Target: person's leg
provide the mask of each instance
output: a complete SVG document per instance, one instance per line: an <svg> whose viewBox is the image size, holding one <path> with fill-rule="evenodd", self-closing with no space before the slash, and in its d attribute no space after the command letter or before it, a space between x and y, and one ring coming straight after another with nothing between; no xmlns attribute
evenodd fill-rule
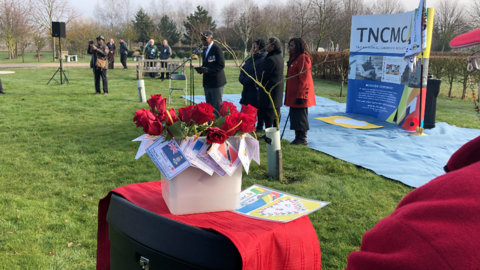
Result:
<svg viewBox="0 0 480 270"><path fill-rule="evenodd" d="M210 88L204 87L204 91L206 103L211 104L212 104L212 98L213 100L210 89L212 88Z"/></svg>
<svg viewBox="0 0 480 270"><path fill-rule="evenodd" d="M165 74L165 72L163 72L163 68L165 68L166 64L166 62L161 62L161 68L162 70L161 74L160 79L163 79Z"/></svg>
<svg viewBox="0 0 480 270"><path fill-rule="evenodd" d="M121 62L125 70L126 68L127 70L127 65L126 63L127 59L127 55L125 54L121 54Z"/></svg>
<svg viewBox="0 0 480 270"><path fill-rule="evenodd" d="M296 145L306 145L308 144L307 139L307 131L309 130L308 113L308 108L290 108L290 128L291 130L295 130L295 140L291 142L291 144Z"/></svg>
<svg viewBox="0 0 480 270"><path fill-rule="evenodd" d="M0 82L0 94L5 94L2 84L1 79Z"/></svg>
<svg viewBox="0 0 480 270"><path fill-rule="evenodd" d="M94 69L94 73L95 89L95 93L97 94L101 93L100 88L100 84L101 70L96 68L97 67L92 68Z"/></svg>
<svg viewBox="0 0 480 270"><path fill-rule="evenodd" d="M257 123L256 132L261 132L263 131L264 121L264 109L262 108L258 108L257 113Z"/></svg>
<svg viewBox="0 0 480 270"><path fill-rule="evenodd" d="M103 90L104 94L108 94L108 86L107 73L107 69L103 69L101 73L101 75L103 83Z"/></svg>
<svg viewBox="0 0 480 270"><path fill-rule="evenodd" d="M211 104L215 109L216 110L215 114L220 111L220 106L222 105L223 87L220 87L216 88L210 88L212 100L210 101L212 102Z"/></svg>
<svg viewBox="0 0 480 270"><path fill-rule="evenodd" d="M273 109L267 108L268 109L264 109L264 116L265 130L272 127L273 125L274 116Z"/></svg>

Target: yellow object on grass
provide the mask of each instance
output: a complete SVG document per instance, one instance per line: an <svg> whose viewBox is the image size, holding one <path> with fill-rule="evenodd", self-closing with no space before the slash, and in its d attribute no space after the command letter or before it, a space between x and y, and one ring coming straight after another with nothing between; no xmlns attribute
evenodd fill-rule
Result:
<svg viewBox="0 0 480 270"><path fill-rule="evenodd" d="M374 129L381 128L384 126L379 126L368 123L368 122L356 120L348 117L340 116L332 116L328 117L315 118L316 120L320 120L330 124L341 126L346 128L367 129Z"/></svg>

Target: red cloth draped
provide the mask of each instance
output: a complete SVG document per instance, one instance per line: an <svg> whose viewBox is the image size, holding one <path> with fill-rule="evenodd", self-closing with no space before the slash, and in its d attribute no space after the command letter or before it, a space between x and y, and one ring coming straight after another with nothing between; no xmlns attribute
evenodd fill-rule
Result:
<svg viewBox="0 0 480 270"><path fill-rule="evenodd" d="M360 251L354 251L349 255L347 270L392 269L479 269L480 263L480 163L479 158L480 137L466 144L455 153L448 162L448 167L451 171L433 180L408 194L399 204L394 212L388 217L381 220L371 230L364 234Z"/></svg>
<svg viewBox="0 0 480 270"><path fill-rule="evenodd" d="M226 236L234 243L242 257L243 269L254 269L258 270L271 269L284 269L321 270L321 256L320 247L317 236L308 216L303 217L287 223L281 223L250 218L229 211L197 214L176 216L170 213L163 199L161 189L161 181L128 185L114 189L104 198L99 201L97 247L97 270L105 270L110 269L110 244L108 236L108 224L106 220L111 194L115 193L120 195L129 201L145 209L174 220L205 229L212 229Z"/></svg>

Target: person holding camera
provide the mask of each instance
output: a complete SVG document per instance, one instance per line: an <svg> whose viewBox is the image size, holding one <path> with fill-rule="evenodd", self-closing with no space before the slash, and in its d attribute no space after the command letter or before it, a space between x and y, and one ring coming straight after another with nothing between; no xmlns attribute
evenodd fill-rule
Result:
<svg viewBox="0 0 480 270"><path fill-rule="evenodd" d="M109 50L105 43L105 38L100 35L97 39L97 46L94 45L93 41L90 41L88 50L88 54L92 54L92 56L90 64L90 68L92 68L94 73L95 86L95 90L96 90L95 94L101 94L100 87L100 77L102 78L104 95L108 95L107 64L107 58L109 54Z"/></svg>
<svg viewBox="0 0 480 270"><path fill-rule="evenodd" d="M156 45L154 45L154 41L155 40L151 39L145 48L145 58L148 59L157 59L158 57L158 49ZM155 78L158 73L150 72L150 77ZM156 63L151 63L151 67L156 67Z"/></svg>
<svg viewBox="0 0 480 270"><path fill-rule="evenodd" d="M214 43L213 32L209 30L207 30L202 33L202 43L204 47L202 59L203 60L202 67L196 69L198 73L203 74L203 84L206 100L206 102L212 105L215 109L214 113L218 116L222 102L223 89L226 82L227 84L224 70L225 64L224 53L220 46Z"/></svg>

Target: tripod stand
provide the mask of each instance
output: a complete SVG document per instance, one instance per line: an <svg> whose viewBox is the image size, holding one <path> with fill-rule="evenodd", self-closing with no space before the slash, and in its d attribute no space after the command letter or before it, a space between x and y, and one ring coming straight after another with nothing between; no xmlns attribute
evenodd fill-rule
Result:
<svg viewBox="0 0 480 270"><path fill-rule="evenodd" d="M54 79L55 75L59 72L60 72L60 84L63 85L63 77L65 77L65 80L68 85L69 85L69 82L67 77L63 69L62 52L61 42L61 38L59 36L59 40L60 58L59 56L60 62L60 66L48 82L47 85L49 84L52 79L56 81L58 84L58 81Z"/></svg>

